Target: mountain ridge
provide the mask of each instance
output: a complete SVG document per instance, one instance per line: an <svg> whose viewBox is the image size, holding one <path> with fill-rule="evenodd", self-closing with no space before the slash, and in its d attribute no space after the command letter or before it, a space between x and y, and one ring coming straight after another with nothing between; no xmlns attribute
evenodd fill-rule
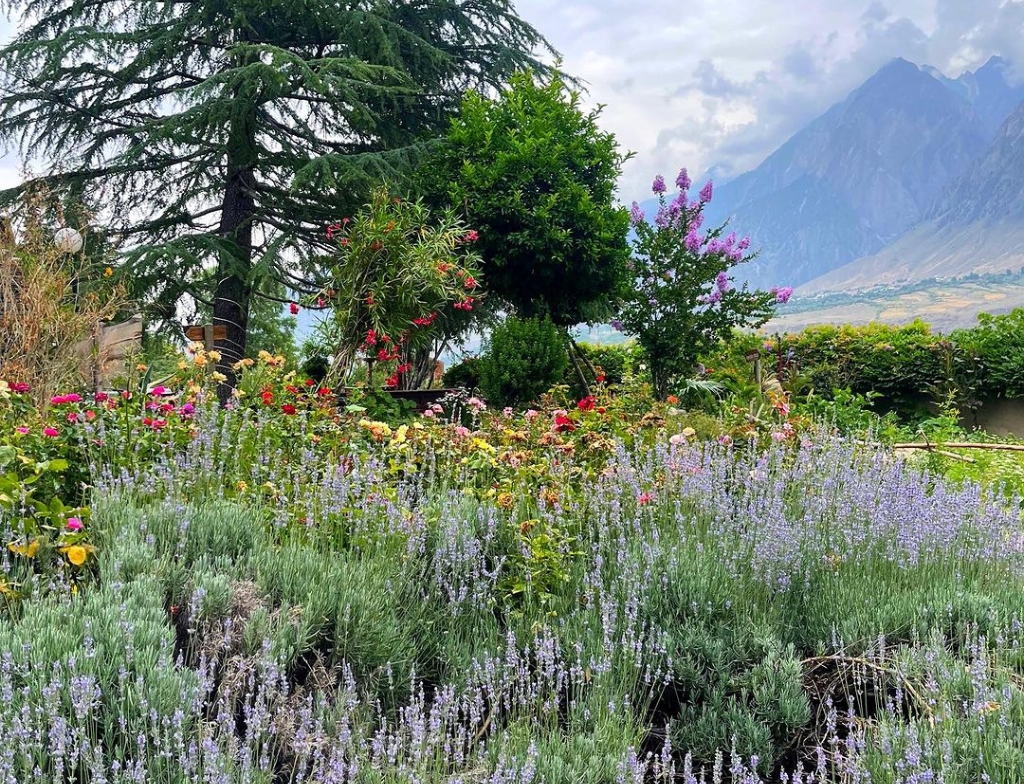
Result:
<svg viewBox="0 0 1024 784"><path fill-rule="evenodd" d="M753 247L762 251L747 271L753 285L805 285L862 258L875 256L926 220L951 221L952 212L943 217L932 214L944 193L986 155L1012 111L1024 101L1024 85L1012 85L1008 77L1009 63L995 56L978 69L951 80L930 66L919 66L902 58L892 59L856 89L791 136L755 168L720 186L705 214L709 225L730 221L739 233L751 236ZM653 214L653 200L643 203L648 214Z"/></svg>

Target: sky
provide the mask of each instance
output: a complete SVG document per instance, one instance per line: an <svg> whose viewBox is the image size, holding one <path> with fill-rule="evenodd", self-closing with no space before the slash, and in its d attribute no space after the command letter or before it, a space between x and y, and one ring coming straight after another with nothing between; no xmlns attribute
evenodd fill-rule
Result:
<svg viewBox="0 0 1024 784"><path fill-rule="evenodd" d="M1024 0L685 0L513 0L518 13L537 28L562 55L564 71L585 81L587 105L605 104L600 123L636 156L626 163L618 197L625 202L649 197L652 175L662 172L670 182L683 165L693 174L713 171L720 179L754 168L787 138L845 96L895 56L933 66L953 77L981 65L996 53L1015 63L1024 63Z"/></svg>
<svg viewBox="0 0 1024 784"><path fill-rule="evenodd" d="M894 56L934 66L953 78L982 64L995 53L1024 66L1024 0L671 0L513 0L518 13L537 28L562 55L564 71L583 81L588 106L605 105L600 121L634 157L625 164L619 197L624 202L647 197L653 174L663 173L670 182L683 165L694 175L711 171L720 179L752 169L797 130L845 96ZM0 161L0 187L18 182L18 159L8 156ZM9 40L14 25L0 21L0 40Z"/></svg>

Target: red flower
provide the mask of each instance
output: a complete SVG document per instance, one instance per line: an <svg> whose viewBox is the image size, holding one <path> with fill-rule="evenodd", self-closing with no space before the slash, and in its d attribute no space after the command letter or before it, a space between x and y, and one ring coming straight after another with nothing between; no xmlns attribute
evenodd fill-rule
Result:
<svg viewBox="0 0 1024 784"><path fill-rule="evenodd" d="M464 288L471 290L477 287L477 281L471 276L467 276L464 282Z"/></svg>
<svg viewBox="0 0 1024 784"><path fill-rule="evenodd" d="M465 242L473 242L479 239L479 233L475 230L471 230L465 233L462 240Z"/></svg>
<svg viewBox="0 0 1024 784"><path fill-rule="evenodd" d="M291 394L297 394L299 393L299 389L293 385L287 385L286 387L286 391Z"/></svg>
<svg viewBox="0 0 1024 784"><path fill-rule="evenodd" d="M284 404L281 408L282 412L287 415L292 415L296 414L297 409L294 405L290 404Z"/></svg>
<svg viewBox="0 0 1024 784"><path fill-rule="evenodd" d="M652 501L652 496L647 493L642 493L638 498L638 504L642 506L647 504Z"/></svg>
<svg viewBox="0 0 1024 784"><path fill-rule="evenodd" d="M294 302L289 304L289 310L292 315L297 315L299 312L299 306Z"/></svg>
<svg viewBox="0 0 1024 784"><path fill-rule="evenodd" d="M567 415L559 413L555 415L554 424L554 428L556 432L566 432L574 430L575 426L571 420Z"/></svg>
<svg viewBox="0 0 1024 784"><path fill-rule="evenodd" d="M604 383L606 379L605 373L602 371L598 371L596 378L596 383Z"/></svg>
<svg viewBox="0 0 1024 784"><path fill-rule="evenodd" d="M260 397L265 405L271 405L273 402L273 393L268 389L260 393Z"/></svg>
<svg viewBox="0 0 1024 784"><path fill-rule="evenodd" d="M597 401L593 395L588 395L579 401L577 405L578 409L582 411L590 411L594 409Z"/></svg>
<svg viewBox="0 0 1024 784"><path fill-rule="evenodd" d="M330 388L326 387L322 387L318 389L317 394L321 397L326 397L332 394Z"/></svg>
<svg viewBox="0 0 1024 784"><path fill-rule="evenodd" d="M311 387L315 385L315 381L311 378L307 378L304 383L306 387Z"/></svg>

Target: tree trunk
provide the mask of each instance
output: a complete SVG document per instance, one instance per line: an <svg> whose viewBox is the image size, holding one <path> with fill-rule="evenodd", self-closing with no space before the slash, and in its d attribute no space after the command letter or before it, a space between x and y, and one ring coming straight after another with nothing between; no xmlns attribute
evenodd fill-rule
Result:
<svg viewBox="0 0 1024 784"><path fill-rule="evenodd" d="M213 326L223 325L226 330L225 338L214 345L221 355L217 369L229 379L219 389L221 401L226 402L236 381L233 365L245 356L251 287L248 273L251 267L252 245L252 221L254 213L254 203L252 194L253 170L249 168L234 173L229 179L226 187L218 233L225 238L233 241L234 255L222 255L218 262L218 272L213 311Z"/></svg>
<svg viewBox="0 0 1024 784"><path fill-rule="evenodd" d="M231 252L219 257L216 289L214 294L213 325L225 327L226 337L214 345L222 356L216 368L228 378L218 389L222 404L229 399L237 379L233 366L245 356L249 316L249 309L253 286L250 276L252 263L253 241L252 235L255 212L256 124L256 103L246 90L242 89L234 95L234 101L246 103L242 111L235 112L229 128L227 144L227 175L218 234L230 243ZM238 35L241 40L247 40L249 31L241 30Z"/></svg>

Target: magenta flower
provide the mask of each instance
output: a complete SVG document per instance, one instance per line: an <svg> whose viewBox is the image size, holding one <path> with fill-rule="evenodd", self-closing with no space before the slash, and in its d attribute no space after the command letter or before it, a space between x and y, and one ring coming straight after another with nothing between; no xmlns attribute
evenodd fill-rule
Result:
<svg viewBox="0 0 1024 784"><path fill-rule="evenodd" d="M679 189L684 192L688 190L692 184L686 168L684 166L680 171L676 179L676 184Z"/></svg>
<svg viewBox="0 0 1024 784"><path fill-rule="evenodd" d="M154 396L163 396L167 391L165 387L158 385L151 390L151 394Z"/></svg>
<svg viewBox="0 0 1024 784"><path fill-rule="evenodd" d="M49 437L55 437L59 436L59 431L51 427L46 427L43 431L44 436Z"/></svg>
<svg viewBox="0 0 1024 784"><path fill-rule="evenodd" d="M657 194L661 194L666 192L666 185L663 177L659 173L655 178L652 185L652 191Z"/></svg>
<svg viewBox="0 0 1024 784"><path fill-rule="evenodd" d="M83 526L81 520L77 518L73 517L68 519L66 526L68 530L75 532L80 531Z"/></svg>
<svg viewBox="0 0 1024 784"><path fill-rule="evenodd" d="M633 201L630 213L630 218L632 225L637 226L645 221L645 216L643 211L640 207L638 203Z"/></svg>
<svg viewBox="0 0 1024 784"><path fill-rule="evenodd" d="M729 282L727 272L723 270L716 277L716 285L718 290L723 293L727 291L729 287Z"/></svg>
<svg viewBox="0 0 1024 784"><path fill-rule="evenodd" d="M685 238L685 246L689 251L696 252L700 250L702 243L702 239L695 228L691 228Z"/></svg>
<svg viewBox="0 0 1024 784"><path fill-rule="evenodd" d="M16 432L21 435L26 435L30 433L30 429L24 426L16 427Z"/></svg>
<svg viewBox="0 0 1024 784"><path fill-rule="evenodd" d="M788 302L794 292L792 287L773 288L770 291L770 293L774 293L776 297L776 302L780 304L784 304Z"/></svg>

